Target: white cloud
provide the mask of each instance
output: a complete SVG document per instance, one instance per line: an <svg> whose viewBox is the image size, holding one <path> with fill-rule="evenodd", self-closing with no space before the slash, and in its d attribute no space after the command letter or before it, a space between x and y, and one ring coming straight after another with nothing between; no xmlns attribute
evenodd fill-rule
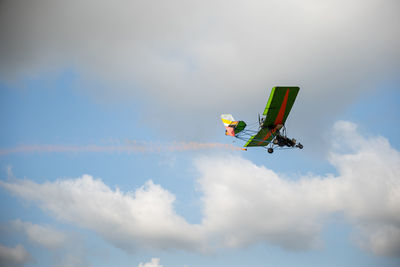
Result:
<svg viewBox="0 0 400 267"><path fill-rule="evenodd" d="M29 180L14 180L7 182L0 181L0 185L20 197L29 201L34 201L57 217L83 227L93 230L115 245L127 249L137 246L143 247L192 249L203 250L206 243L211 247L240 247L264 241L288 249L300 250L318 247L321 243L319 234L325 222L334 214L342 214L345 219L354 226L356 241L363 247L378 255L393 256L400 256L399 234L400 230L400 153L390 146L389 142L383 137L364 137L358 133L356 125L342 121L335 124L333 132L333 150L330 156L330 161L337 170L337 175L318 176L313 174L291 178L239 157L203 157L196 160L195 165L199 172L199 185L202 192L203 216L201 225L191 225L176 213L173 208L174 196L160 186L151 182L131 193L122 193L118 189L112 190L102 182L87 175L77 179L61 180L39 184Z"/></svg>
<svg viewBox="0 0 400 267"><path fill-rule="evenodd" d="M159 264L160 260L159 258L152 258L150 262L146 263L139 263L139 266L137 267L161 267L163 266Z"/></svg>
<svg viewBox="0 0 400 267"><path fill-rule="evenodd" d="M197 166L201 173L200 183L204 196L205 215L203 223L208 230L226 246L242 246L258 242L267 241L291 249L307 249L318 245L318 234L321 228L320 219L339 207L332 206L325 197L330 191L329 186L321 186L321 184L333 183L334 177L329 177L324 180L312 177L297 182L285 179L267 168L255 165L249 161L238 157L228 157L224 158L204 158L197 161Z"/></svg>
<svg viewBox="0 0 400 267"><path fill-rule="evenodd" d="M9 223L6 229L13 233L18 232L26 236L29 242L39 248L45 249L46 254L51 256L53 263L58 266L90 266L86 258L88 251L86 247L85 248L84 238L76 233L70 231L66 232L60 231L49 225L44 225L34 224L30 222L24 222L18 219ZM13 177L12 172L10 177Z"/></svg>
<svg viewBox="0 0 400 267"><path fill-rule="evenodd" d="M31 261L32 260L31 256L25 249L22 245L18 244L17 246L13 247L7 247L0 244L0 265L3 266L17 266L22 265Z"/></svg>
<svg viewBox="0 0 400 267"><path fill-rule="evenodd" d="M195 117L198 123L185 130L185 136L191 131L193 138L200 138L206 130L215 127L210 121L222 112L234 112L244 118L263 110L269 89L276 85L299 85L303 88L299 97L303 105L294 107L298 115L295 123L303 132L325 123L360 94L372 89L386 79L399 77L400 48L400 35L397 27L400 23L398 14L399 4L398 0L352 0L330 0L322 2L314 0L271 1L249 1L209 0L198 2L190 2L179 0L151 2L141 0L99 1L66 1L43 0L28 2L14 0L2 2L0 17L0 35L3 41L0 50L0 74L3 80L21 79L41 73L54 72L67 68L76 70L83 79L91 84L79 88L90 87L94 96L105 99L130 97L134 100L145 100L147 112L142 112L146 124L163 127L167 124L177 129L172 135L180 134L183 120Z"/></svg>
<svg viewBox="0 0 400 267"><path fill-rule="evenodd" d="M378 222L376 223L369 223L365 225L361 222L359 222L360 233L356 236L356 240L361 247L372 252L377 255L386 256L400 256L400 229L399 224L392 225L390 224Z"/></svg>
<svg viewBox="0 0 400 267"><path fill-rule="evenodd" d="M194 249L202 247L203 238L198 226L189 224L181 217L176 214L173 208L174 196L160 186L148 181L145 185L134 192L122 193L117 188L114 192L101 181L95 179L87 174L82 177L74 180L61 180L39 184L29 180L17 180L11 183L1 182L2 186L22 198L36 202L45 209L49 211L58 218L95 231L107 240L117 246L126 249L134 249L137 244L143 247Z"/></svg>
<svg viewBox="0 0 400 267"><path fill-rule="evenodd" d="M48 226L39 225L28 222L23 222L20 220L16 220L11 223L12 227L20 231L22 231L26 234L30 241L36 244L43 246L48 249L58 249L65 245L68 241L67 236L63 233Z"/></svg>
<svg viewBox="0 0 400 267"><path fill-rule="evenodd" d="M365 247L380 255L400 256L399 236L400 226L400 153L391 147L387 140L381 137L365 138L359 135L354 124L347 122L337 122L334 128L337 144L352 149L352 152L332 153L330 161L337 168L338 176L328 175L321 177L312 174L294 180L278 174L262 166L257 166L247 160L235 157L219 158L203 158L198 160L197 167L201 172L200 184L204 195L205 212L203 225L225 244L229 246L241 246L259 241L266 241L286 248L303 249L319 245L319 232L329 215L341 213L358 229L357 235L360 242Z"/></svg>

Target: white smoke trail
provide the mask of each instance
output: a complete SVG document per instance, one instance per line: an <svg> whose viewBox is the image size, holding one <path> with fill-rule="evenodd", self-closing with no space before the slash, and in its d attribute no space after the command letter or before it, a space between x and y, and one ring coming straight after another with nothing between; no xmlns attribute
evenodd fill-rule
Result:
<svg viewBox="0 0 400 267"><path fill-rule="evenodd" d="M24 145L12 148L4 149L0 149L0 155L35 153L79 153L88 152L93 153L97 152L116 153L150 153L173 152L191 151L213 149L222 149L234 151L244 150L243 148L235 146L231 144L215 143L182 142L175 142L164 144L159 144L144 142L131 141L127 144L105 145L89 145L85 146L69 145Z"/></svg>

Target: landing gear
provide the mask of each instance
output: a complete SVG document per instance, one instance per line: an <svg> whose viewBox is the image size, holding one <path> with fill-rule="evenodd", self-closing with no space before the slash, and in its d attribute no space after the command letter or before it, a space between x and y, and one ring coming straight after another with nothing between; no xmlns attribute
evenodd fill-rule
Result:
<svg viewBox="0 0 400 267"><path fill-rule="evenodd" d="M295 146L298 147L299 149L303 149L303 145L300 143L299 143Z"/></svg>
<svg viewBox="0 0 400 267"><path fill-rule="evenodd" d="M268 130L272 133L272 139L268 146L268 148L266 147L267 150L270 155L274 152L274 148L279 149L277 150L295 148L303 149L303 145L294 138L288 138L286 134L286 130L284 126L282 128L278 128L277 126L274 128L265 128Z"/></svg>
<svg viewBox="0 0 400 267"><path fill-rule="evenodd" d="M270 146L267 150L269 154L273 153L275 147L276 148L280 149L291 148L295 148L303 149L303 145L295 139L293 138L289 138L285 135L277 134L273 140L271 142Z"/></svg>

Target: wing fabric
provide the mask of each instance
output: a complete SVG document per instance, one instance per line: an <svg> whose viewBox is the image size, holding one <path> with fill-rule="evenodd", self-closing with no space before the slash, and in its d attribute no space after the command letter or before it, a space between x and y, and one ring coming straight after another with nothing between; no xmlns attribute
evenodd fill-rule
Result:
<svg viewBox="0 0 400 267"><path fill-rule="evenodd" d="M266 146L270 143L273 138L272 131L267 129L268 128L262 128L258 133L250 138L244 146L244 147L257 146Z"/></svg>
<svg viewBox="0 0 400 267"><path fill-rule="evenodd" d="M294 103L300 87L274 87L271 92L265 109L263 113L266 117L263 124L263 127L273 128L277 125L280 124L284 125L285 122Z"/></svg>
<svg viewBox="0 0 400 267"><path fill-rule="evenodd" d="M261 128L258 133L250 138L244 146L244 147L255 146L266 146L272 141L275 136L275 133L283 126L279 125L272 129L265 128Z"/></svg>
<svg viewBox="0 0 400 267"><path fill-rule="evenodd" d="M261 128L258 133L250 138L244 146L244 147L255 146L266 146L272 141L275 136L275 134L284 124L294 103L298 93L300 87L274 87L271 92L265 109L263 113L266 116Z"/></svg>

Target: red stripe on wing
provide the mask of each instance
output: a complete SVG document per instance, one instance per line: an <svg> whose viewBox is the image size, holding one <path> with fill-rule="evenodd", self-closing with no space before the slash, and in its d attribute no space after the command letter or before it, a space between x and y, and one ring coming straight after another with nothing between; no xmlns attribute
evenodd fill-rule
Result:
<svg viewBox="0 0 400 267"><path fill-rule="evenodd" d="M285 114L287 103L289 92L290 91L288 88L285 94L284 99L282 103L281 107L279 111L276 119L274 123L275 127L275 128L268 132L266 136L261 140L263 141L258 142L258 145L265 142L272 134L276 132L278 128L277 125L282 124L283 119Z"/></svg>
<svg viewBox="0 0 400 267"><path fill-rule="evenodd" d="M289 92L291 90L287 89L285 96L278 114L276 119L274 125L282 124L282 123L285 113L286 108Z"/></svg>

